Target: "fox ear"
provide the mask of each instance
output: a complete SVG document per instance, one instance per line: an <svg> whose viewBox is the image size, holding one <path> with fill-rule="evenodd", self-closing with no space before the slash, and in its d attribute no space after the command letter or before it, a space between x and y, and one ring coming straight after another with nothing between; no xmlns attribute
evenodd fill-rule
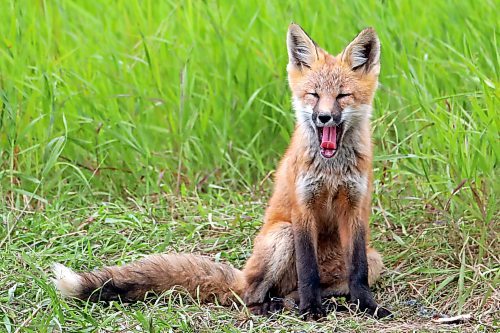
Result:
<svg viewBox="0 0 500 333"><path fill-rule="evenodd" d="M356 38L346 47L341 56L342 62L347 64L355 71L362 71L365 73L372 73L378 76L380 69L380 43L374 28L368 28L360 32Z"/></svg>
<svg viewBox="0 0 500 333"><path fill-rule="evenodd" d="M310 68L315 61L318 60L318 50L316 44L299 25L293 23L288 27L287 40L287 44L289 59L289 66L293 66L301 70L303 67Z"/></svg>

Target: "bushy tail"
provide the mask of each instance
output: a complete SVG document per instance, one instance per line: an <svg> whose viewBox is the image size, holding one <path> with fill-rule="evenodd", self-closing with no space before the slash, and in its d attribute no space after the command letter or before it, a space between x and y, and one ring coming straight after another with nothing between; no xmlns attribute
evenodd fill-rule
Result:
<svg viewBox="0 0 500 333"><path fill-rule="evenodd" d="M112 300L133 301L144 300L145 295L149 292L153 292L159 294L174 287L179 286L191 294L194 298L198 298L202 301L212 301L215 297L222 304L229 304L235 300L234 294L242 296L246 283L243 273L239 270L229 265L215 262L208 257L186 254L164 254L148 256L138 261L122 266L107 267L97 271L77 273L60 264L54 264L53 269L55 276L54 282L56 287L62 295L87 300L96 301L103 300L107 301Z"/></svg>

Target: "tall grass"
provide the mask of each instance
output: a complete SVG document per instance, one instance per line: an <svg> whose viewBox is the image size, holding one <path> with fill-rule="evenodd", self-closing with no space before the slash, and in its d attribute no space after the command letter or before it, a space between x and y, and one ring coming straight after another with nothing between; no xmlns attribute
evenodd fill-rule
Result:
<svg viewBox="0 0 500 333"><path fill-rule="evenodd" d="M441 1L431 4L372 1L333 6L326 1L316 5L242 2L156 2L150 1L92 2L52 1L30 2L3 2L1 10L8 21L1 26L2 44L1 72L2 106L1 136L3 163L2 184L4 188L33 191L39 183L38 195L47 199L53 194L86 189L118 194L125 185L139 191L171 190L183 185L191 189L201 180L221 186L252 186L274 167L294 126L285 74L286 57L284 37L289 21L301 22L318 42L332 52L338 52L362 28L369 25L376 27L383 44L381 87L377 100L375 136L380 160L389 160L422 180L434 192L449 192L464 178L480 183L492 177L499 150L494 148L498 140L498 64L495 2L465 2ZM11 185L16 177L22 184Z"/></svg>

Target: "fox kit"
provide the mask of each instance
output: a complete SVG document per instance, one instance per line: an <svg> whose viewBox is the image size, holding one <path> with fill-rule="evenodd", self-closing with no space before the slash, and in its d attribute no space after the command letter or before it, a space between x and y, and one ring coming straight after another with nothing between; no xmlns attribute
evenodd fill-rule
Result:
<svg viewBox="0 0 500 333"><path fill-rule="evenodd" d="M152 255L128 265L108 267L97 271L77 273L59 264L54 265L55 284L63 295L96 301L120 299L126 301L142 300L148 292L160 293L178 285L203 301L217 300L223 304L229 304L239 296L254 313L261 314L280 309L283 304L276 300L290 297L298 301L300 313L312 318L324 316L321 298L328 295L346 295L361 310L380 318L390 315L390 311L379 307L373 298L369 288L378 278L383 267L381 255L368 245L372 174L372 150L370 120L373 96L377 87L380 67L380 44L374 29L364 29L338 56L332 56L322 49L295 23L288 28L287 41L289 61L287 69L296 117L296 126L291 142L277 170L274 191L265 214L264 225L255 239L253 252L242 271L223 263L215 263L207 257L185 254L168 254Z"/></svg>

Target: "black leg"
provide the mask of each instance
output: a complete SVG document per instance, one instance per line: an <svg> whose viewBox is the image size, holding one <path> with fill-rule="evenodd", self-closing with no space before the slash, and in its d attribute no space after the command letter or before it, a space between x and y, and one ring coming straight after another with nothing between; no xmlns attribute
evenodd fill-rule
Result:
<svg viewBox="0 0 500 333"><path fill-rule="evenodd" d="M365 231L359 226L354 232L353 242L350 264L349 284L350 298L351 302L358 306L360 311L364 311L378 318L382 318L391 315L391 312L384 308L379 308L377 304L374 300L368 284L368 265L366 251Z"/></svg>
<svg viewBox="0 0 500 333"><path fill-rule="evenodd" d="M308 318L317 319L325 315L323 309L322 310L319 270L311 233L303 230L294 230L294 237L296 256L296 265L298 277L298 289L300 302L299 309L300 314L304 315Z"/></svg>

